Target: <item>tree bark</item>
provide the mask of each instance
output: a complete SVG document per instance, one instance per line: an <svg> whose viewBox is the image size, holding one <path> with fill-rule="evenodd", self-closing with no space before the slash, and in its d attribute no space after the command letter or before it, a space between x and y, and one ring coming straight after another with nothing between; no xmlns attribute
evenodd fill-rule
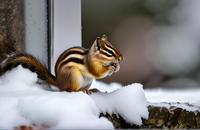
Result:
<svg viewBox="0 0 200 130"><path fill-rule="evenodd" d="M103 117L101 116L108 118L113 124L115 128L167 128L171 129L184 128L194 128L192 129L200 128L200 107L199 110L191 111L189 111L180 107L177 107L176 105L168 103L164 103L171 106L170 107L160 106L149 105L148 108L149 114L149 118L147 119L143 119L143 124L142 126L138 126L134 124L130 124L125 121L120 115L111 114L113 115L111 115L107 113L105 114L101 113L100 116ZM189 107L199 108L189 104L183 104ZM179 104L177 105L183 105L181 104L177 103Z"/></svg>

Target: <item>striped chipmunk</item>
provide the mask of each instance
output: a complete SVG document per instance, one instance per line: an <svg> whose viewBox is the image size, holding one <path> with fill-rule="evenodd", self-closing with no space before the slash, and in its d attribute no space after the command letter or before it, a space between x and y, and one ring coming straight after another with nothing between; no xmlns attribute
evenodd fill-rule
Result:
<svg viewBox="0 0 200 130"><path fill-rule="evenodd" d="M60 55L56 63L55 68L55 76L49 72L46 66L41 63L38 59L31 55L22 53L17 53L7 58L1 65L1 71L5 72L21 64L25 68L29 69L33 72L37 72L38 78L44 81L49 85L53 85L61 91L66 91L71 92L82 91L89 94L92 92L99 91L96 89L89 89L91 84L94 79L100 79L111 75L119 70L120 66L119 64L122 59L122 55L119 50L112 45L108 40L106 35L102 35L101 37L97 37L90 49L86 49L81 47L73 47L66 50Z"/></svg>

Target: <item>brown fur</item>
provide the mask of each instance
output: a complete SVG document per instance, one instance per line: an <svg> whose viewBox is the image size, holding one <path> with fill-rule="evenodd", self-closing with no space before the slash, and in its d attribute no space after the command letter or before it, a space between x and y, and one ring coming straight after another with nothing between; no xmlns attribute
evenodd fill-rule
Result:
<svg viewBox="0 0 200 130"><path fill-rule="evenodd" d="M100 79L105 77L109 74L115 72L115 68L119 63L122 59L122 55L117 49L113 47L109 41L107 41L107 37L103 36L102 38L97 38L89 50L79 47L74 47L67 50L62 53L58 59L56 63L55 70L56 76L52 75L48 70L45 65L44 65L33 56L28 54L18 53L11 56L1 65L2 72L5 72L17 66L17 65L21 65L26 68L30 69L32 71L37 73L39 78L46 81L48 84L57 86L61 91L87 91L93 79ZM110 50L113 55L109 54ZM104 52L104 54L100 52Z"/></svg>
<svg viewBox="0 0 200 130"><path fill-rule="evenodd" d="M41 62L31 55L22 53L16 53L18 54L14 54L14 55L9 57L5 62L5 63L1 65L1 69L4 74L6 71L11 69L19 65L21 65L25 68L27 68L31 70L32 72L36 72L38 74L38 78L42 79L43 80L47 81L48 84L56 85L55 80L56 79L55 76L54 76L50 73L49 72L45 65L44 66Z"/></svg>

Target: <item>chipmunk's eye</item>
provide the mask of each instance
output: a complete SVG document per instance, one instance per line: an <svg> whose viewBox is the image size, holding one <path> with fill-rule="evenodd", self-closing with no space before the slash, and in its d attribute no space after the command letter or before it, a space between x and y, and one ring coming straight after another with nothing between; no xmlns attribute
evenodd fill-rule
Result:
<svg viewBox="0 0 200 130"><path fill-rule="evenodd" d="M114 56L114 54L111 50L107 50L107 53L110 55Z"/></svg>
<svg viewBox="0 0 200 130"><path fill-rule="evenodd" d="M112 57L112 53L111 55L108 51L101 48L100 51L100 53L105 55L109 57Z"/></svg>

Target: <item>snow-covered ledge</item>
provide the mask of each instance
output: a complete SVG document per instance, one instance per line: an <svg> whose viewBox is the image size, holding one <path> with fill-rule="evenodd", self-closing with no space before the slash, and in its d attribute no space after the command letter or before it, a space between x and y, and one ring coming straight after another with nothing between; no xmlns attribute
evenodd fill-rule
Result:
<svg viewBox="0 0 200 130"><path fill-rule="evenodd" d="M141 84L134 84L117 90L113 92L107 93L95 93L91 95L88 95L82 92L64 92L44 90L45 84L37 84L38 79L36 74L19 66L18 67L8 72L0 78L0 114L1 112L0 121L0 129L11 129L11 128L24 125L39 128L64 129L68 128L81 129L81 128L88 129L98 128L101 129L113 129L114 127L112 123L108 119L104 117L100 117L100 113L115 113L120 115L128 122L132 124L142 125L142 118L148 119L148 111L147 106L148 104ZM98 83L94 83L93 86L98 86Z"/></svg>
<svg viewBox="0 0 200 130"><path fill-rule="evenodd" d="M113 83L109 85L99 82L94 82L92 87L98 88L103 92L89 95L79 92L70 93L68 92L60 92L44 90L45 84L37 84L38 79L36 74L31 72L27 69L24 69L20 66L8 72L0 78L0 114L1 112L0 121L0 129L13 129L11 128L24 125L36 128L65 129L92 129L96 128L101 129L128 128L200 128L200 119L199 106L194 106L182 103L149 103L148 99L150 95L144 91L141 84L134 84L123 87L119 84ZM152 96L150 100L154 100ZM146 99L146 95L148 95Z"/></svg>
<svg viewBox="0 0 200 130"><path fill-rule="evenodd" d="M177 90L169 90L157 89L151 90L153 89L149 90L145 90L145 96L146 96L149 103L148 104L148 108L149 114L148 119L142 119L142 125L138 125L130 123L127 122L122 116L114 114L107 114L109 113L103 114L102 112L101 116L103 116L111 120L114 125L115 128L168 128L172 129L176 128L194 128L192 129L200 128L200 99L199 101L200 90L196 89L192 90L193 89ZM120 85L114 84L113 83L108 86L108 85L100 83L98 86L104 86L103 88L111 86L119 86L113 89L117 89Z"/></svg>
<svg viewBox="0 0 200 130"><path fill-rule="evenodd" d="M200 108L198 108L189 104L179 103L163 103L159 104L149 104L148 108L149 114L149 118L147 119L142 119L142 125L138 125L130 123L127 122L124 118L119 115L113 114L107 114L109 113L103 114L102 112L101 116L108 118L113 124L115 128L159 128L178 129L186 129L190 128L195 129L200 128ZM183 106L184 106L190 109L194 109L194 111L191 111L187 109L183 108Z"/></svg>

